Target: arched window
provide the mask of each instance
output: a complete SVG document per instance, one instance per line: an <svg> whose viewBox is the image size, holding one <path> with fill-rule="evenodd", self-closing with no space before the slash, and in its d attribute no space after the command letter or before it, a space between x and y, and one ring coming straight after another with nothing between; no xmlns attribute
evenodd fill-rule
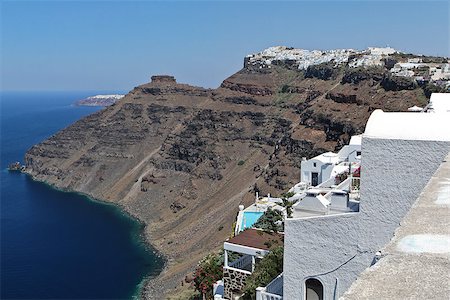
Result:
<svg viewBox="0 0 450 300"><path fill-rule="evenodd" d="M321 282L317 279L313 278L310 278L306 280L305 284L306 296L306 300L323 300L323 286Z"/></svg>

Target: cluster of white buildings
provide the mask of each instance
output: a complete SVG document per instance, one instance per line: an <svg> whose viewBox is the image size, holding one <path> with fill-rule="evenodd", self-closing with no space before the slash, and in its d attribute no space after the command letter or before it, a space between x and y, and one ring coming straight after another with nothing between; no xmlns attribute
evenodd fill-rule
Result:
<svg viewBox="0 0 450 300"><path fill-rule="evenodd" d="M215 286L215 299L238 299L247 277L251 275L260 259L269 252L271 243L284 243L284 255L283 272L266 286L257 288L256 293L257 300L306 299L323 300L344 298L355 299L377 299L377 295L365 289L372 284L368 279L363 292L360 285L353 286L361 273L376 270L380 259L385 273L376 274L374 284L383 285L381 281L392 272L389 264L394 263L387 258L390 254L384 250L385 245L400 243L396 250L405 262L415 259L421 264L438 263L440 270L445 269L450 275L450 253L450 231L444 230L445 234L433 235L434 229L429 226L416 226L413 221L401 240L395 237L399 225L420 197L435 172L442 169L443 162L450 152L450 94L433 94L429 105L421 113L401 112L386 113L380 110L374 111L368 121L364 135L352 137L349 143L337 153L328 152L301 162L301 181L291 189L289 201L294 202L292 214L286 213L282 199L270 197L256 198L254 204L246 209L241 206L237 223L242 224L235 237L224 243L225 255L224 279ZM434 294L450 298L447 277L439 273L428 272L428 281L433 282L433 288L422 286L420 282L407 283L408 279L396 279L403 274L396 274L389 285L390 291L384 293L383 299L396 299L399 294L409 295L424 294L426 299L435 299ZM253 223L258 216L251 215L256 212L261 214L270 207L284 212L284 233L267 234L252 228L242 231L246 212ZM450 194L441 193L434 209L446 212L450 218ZM409 244L405 249L404 244L423 236L435 243L424 247ZM447 182L450 177L450 166L439 173ZM410 257L409 248L414 247L419 257ZM412 270L408 275L415 279L419 270ZM232 261L227 258L232 251L238 258ZM402 285L405 280L409 290L405 291ZM436 294L436 287L442 286Z"/></svg>
<svg viewBox="0 0 450 300"><path fill-rule="evenodd" d="M443 80L446 81L450 80L450 63L445 63L441 64L435 63L425 63L419 58L415 58L411 59L408 59L408 62L396 63L393 68L390 69L391 74L398 76L409 77L414 77L418 81L430 80L433 81Z"/></svg>
<svg viewBox="0 0 450 300"><path fill-rule="evenodd" d="M262 67L270 67L274 61L293 61L298 65L298 69L303 70L307 69L309 66L324 63L333 62L336 66L348 62L351 67L383 65L382 58L387 56L396 52L396 50L388 47L384 48L369 47L367 50L360 51L352 49L343 49L327 50L323 51L319 50L310 50L291 48L283 46L274 46L257 53L246 56L246 64L255 65Z"/></svg>
<svg viewBox="0 0 450 300"><path fill-rule="evenodd" d="M302 49L290 48L283 46L275 46L264 50L258 53L249 55L246 58L248 64L258 64L258 65L270 67L274 61L284 61L288 60L293 61L297 64L299 69L303 70L308 68L308 66L329 62L333 60L336 65L348 62L349 55L356 53L356 51L352 49L341 49L324 51L316 50L311 51Z"/></svg>
<svg viewBox="0 0 450 300"><path fill-rule="evenodd" d="M335 66L348 63L349 67L361 67L384 66L384 59L398 51L389 47L369 47L368 49L360 51L352 49L318 50L309 50L293 48L282 46L275 46L254 54L246 55L244 66L252 65L261 68L271 68L271 65L278 61L290 61L301 70L306 70L309 66L332 62ZM411 58L404 62L398 62L390 71L394 76L412 77L418 81L450 81L450 62L441 64L435 63L424 63L421 58ZM422 68L427 68L426 74L418 71Z"/></svg>
<svg viewBox="0 0 450 300"><path fill-rule="evenodd" d="M383 59L389 55L393 54L398 51L394 49L389 47L382 48L376 47L369 47L368 50L359 52L360 56L349 63L349 67L359 67L380 66L384 65Z"/></svg>
<svg viewBox="0 0 450 300"><path fill-rule="evenodd" d="M349 144L344 146L338 153L329 152L321 154L308 160L303 158L301 164L301 173L300 182L293 186L288 192L290 197L285 199L293 204L293 215L326 214L335 213L345 211L353 211L358 209L359 187L359 177L361 154L361 135L351 137ZM263 213L269 209L278 211L286 218L288 214L282 198L276 197L271 197L270 194L265 197L261 197L256 193L255 203L246 208L241 205L237 216L235 230L235 236L244 230L252 227Z"/></svg>

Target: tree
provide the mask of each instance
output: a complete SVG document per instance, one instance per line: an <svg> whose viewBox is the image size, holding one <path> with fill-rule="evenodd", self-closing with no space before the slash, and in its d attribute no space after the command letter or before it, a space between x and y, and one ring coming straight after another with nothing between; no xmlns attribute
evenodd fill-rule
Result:
<svg viewBox="0 0 450 300"><path fill-rule="evenodd" d="M273 210L269 207L253 226L253 227L262 229L262 230L271 232L271 231L275 232L282 231L284 227L276 224L279 221L283 221L283 216L281 212L277 210Z"/></svg>
<svg viewBox="0 0 450 300"><path fill-rule="evenodd" d="M254 300L256 297L256 288L260 286L265 286L268 284L277 276L283 271L283 254L284 250L283 246L279 246L272 249L270 253L265 256L255 268L254 272L246 279L246 283L244 289L243 300Z"/></svg>
<svg viewBox="0 0 450 300"><path fill-rule="evenodd" d="M203 299L213 299L213 284L217 281L223 277L223 264L224 262L223 253L211 253L204 257L199 263L194 273L194 283L195 289L203 295Z"/></svg>

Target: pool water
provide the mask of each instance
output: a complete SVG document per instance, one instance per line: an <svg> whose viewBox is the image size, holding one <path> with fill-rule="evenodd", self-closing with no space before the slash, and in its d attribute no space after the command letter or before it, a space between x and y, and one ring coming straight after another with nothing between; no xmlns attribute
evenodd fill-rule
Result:
<svg viewBox="0 0 450 300"><path fill-rule="evenodd" d="M241 230L243 230L247 228L251 228L258 220L264 213L262 212L244 212L243 215L241 226Z"/></svg>

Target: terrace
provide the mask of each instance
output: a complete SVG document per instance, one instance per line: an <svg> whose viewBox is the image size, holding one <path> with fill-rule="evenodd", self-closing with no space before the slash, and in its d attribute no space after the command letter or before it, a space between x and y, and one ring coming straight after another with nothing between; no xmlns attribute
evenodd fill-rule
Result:
<svg viewBox="0 0 450 300"><path fill-rule="evenodd" d="M269 209L281 211L286 216L286 208L280 205L284 201L280 198L275 198L270 196L270 193L267 197L259 198L258 194L256 194L255 203L244 209L243 205L239 207L239 212L236 220L235 235L237 235L244 230L252 227L264 213L266 211Z"/></svg>
<svg viewBox="0 0 450 300"><path fill-rule="evenodd" d="M360 185L360 168L359 163L353 163L343 162L336 166L342 167L328 179L315 187L306 190L302 195L293 206L292 218L300 218L324 215L328 215L359 211L359 201L360 195L359 191Z"/></svg>
<svg viewBox="0 0 450 300"><path fill-rule="evenodd" d="M244 288L247 277L251 275L259 261L270 252L270 247L283 244L284 235L279 233L269 233L255 229L248 229L224 243L224 274L223 278L224 286L224 295L226 299L234 299L242 294L242 289ZM232 257L234 259L230 261Z"/></svg>
<svg viewBox="0 0 450 300"><path fill-rule="evenodd" d="M265 287L258 287L256 290L256 300L282 300L283 298L283 274L280 274L274 279Z"/></svg>

